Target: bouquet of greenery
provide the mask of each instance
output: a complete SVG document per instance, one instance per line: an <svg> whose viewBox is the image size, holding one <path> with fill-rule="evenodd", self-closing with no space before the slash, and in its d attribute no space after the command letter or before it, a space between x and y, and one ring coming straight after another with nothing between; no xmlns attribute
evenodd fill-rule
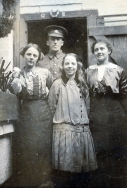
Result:
<svg viewBox="0 0 127 188"><path fill-rule="evenodd" d="M9 66L11 62L9 62L7 66L5 67L7 68L4 68L5 60L2 58L1 57L0 64L0 91L6 92L7 88L8 80L9 80L9 76L10 76L12 72L11 71L7 72L6 71Z"/></svg>

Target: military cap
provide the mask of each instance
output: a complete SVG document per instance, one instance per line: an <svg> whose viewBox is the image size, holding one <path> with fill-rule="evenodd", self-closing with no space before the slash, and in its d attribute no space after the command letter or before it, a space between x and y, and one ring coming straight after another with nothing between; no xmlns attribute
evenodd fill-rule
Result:
<svg viewBox="0 0 127 188"><path fill-rule="evenodd" d="M63 38L68 35L68 34L67 30L63 27L56 25L49 25L51 26L47 26L44 30L44 33L48 36L58 37L62 37Z"/></svg>

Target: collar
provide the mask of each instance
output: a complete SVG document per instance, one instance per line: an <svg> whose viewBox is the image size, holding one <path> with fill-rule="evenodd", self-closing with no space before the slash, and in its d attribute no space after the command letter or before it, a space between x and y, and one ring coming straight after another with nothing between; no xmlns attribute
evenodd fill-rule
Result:
<svg viewBox="0 0 127 188"><path fill-rule="evenodd" d="M102 67L109 68L117 68L118 65L114 64L110 62L111 63L109 63L105 65L96 65L98 64L92 65L88 68L91 69L98 69L99 67L102 68L100 67L104 68Z"/></svg>
<svg viewBox="0 0 127 188"><path fill-rule="evenodd" d="M28 75L35 76L36 74L36 68L35 68L32 70L26 69L26 67L24 67L24 74L25 72L27 76Z"/></svg>
<svg viewBox="0 0 127 188"><path fill-rule="evenodd" d="M61 77L61 78L63 82L65 86L70 79L66 77L67 76L63 73ZM75 85L79 85L79 82L76 77L73 79L72 80L77 84Z"/></svg>
<svg viewBox="0 0 127 188"><path fill-rule="evenodd" d="M62 50L59 51L55 53L55 54L50 52L47 54L50 59L51 59L55 56L58 60L63 54Z"/></svg>

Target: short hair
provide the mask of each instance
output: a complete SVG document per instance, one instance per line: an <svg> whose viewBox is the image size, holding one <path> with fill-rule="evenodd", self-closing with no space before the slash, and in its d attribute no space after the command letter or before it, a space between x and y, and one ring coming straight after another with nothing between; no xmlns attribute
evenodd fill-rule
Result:
<svg viewBox="0 0 127 188"><path fill-rule="evenodd" d="M22 48L21 47L20 54L21 55L24 57L25 52L30 48L32 47L36 49L39 53L39 56L37 61L41 60L42 58L42 53L40 48L37 44L31 43L29 43L29 44Z"/></svg>
<svg viewBox="0 0 127 188"><path fill-rule="evenodd" d="M98 43L102 43L106 44L107 47L110 52L111 50L111 53L109 54L111 54L113 50L113 45L112 47L111 43L106 40L102 39L98 39L100 40L96 40L92 45L92 53L94 53L94 46Z"/></svg>

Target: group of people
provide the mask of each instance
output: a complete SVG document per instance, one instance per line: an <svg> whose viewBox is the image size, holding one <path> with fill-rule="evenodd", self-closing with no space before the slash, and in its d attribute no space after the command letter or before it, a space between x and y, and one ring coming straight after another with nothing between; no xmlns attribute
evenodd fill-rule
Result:
<svg viewBox="0 0 127 188"><path fill-rule="evenodd" d="M109 61L109 56L112 51L111 45L106 41L96 41L93 45L92 50L98 62L97 64L89 67L83 72L83 66L76 54L72 53L64 54L61 48L64 44L64 38L68 33L66 29L60 26L53 25L46 27L45 32L47 36L47 44L49 47L49 53L43 57L42 53L38 45L30 43L21 50L20 54L23 56L25 63L24 69L17 74L13 71L8 86L9 91L18 96L21 101L19 117L16 128L16 143L18 147L16 152L17 162L17 168L19 179L19 185L34 186L38 186L43 183L45 188L48 183L53 187L55 181L52 174L56 174L56 178L62 177L63 178L81 177L85 181L87 173L98 170L100 164L98 162L99 154L102 152L106 154L113 150L116 145L121 147L122 139L117 137L118 129L121 129L126 119L127 105L127 78L124 69L117 65ZM67 187L67 183L63 182L62 185L57 185L57 187ZM114 136L116 144L113 143L112 136ZM103 161L106 166L107 161L105 157ZM76 181L82 180L77 178Z"/></svg>

